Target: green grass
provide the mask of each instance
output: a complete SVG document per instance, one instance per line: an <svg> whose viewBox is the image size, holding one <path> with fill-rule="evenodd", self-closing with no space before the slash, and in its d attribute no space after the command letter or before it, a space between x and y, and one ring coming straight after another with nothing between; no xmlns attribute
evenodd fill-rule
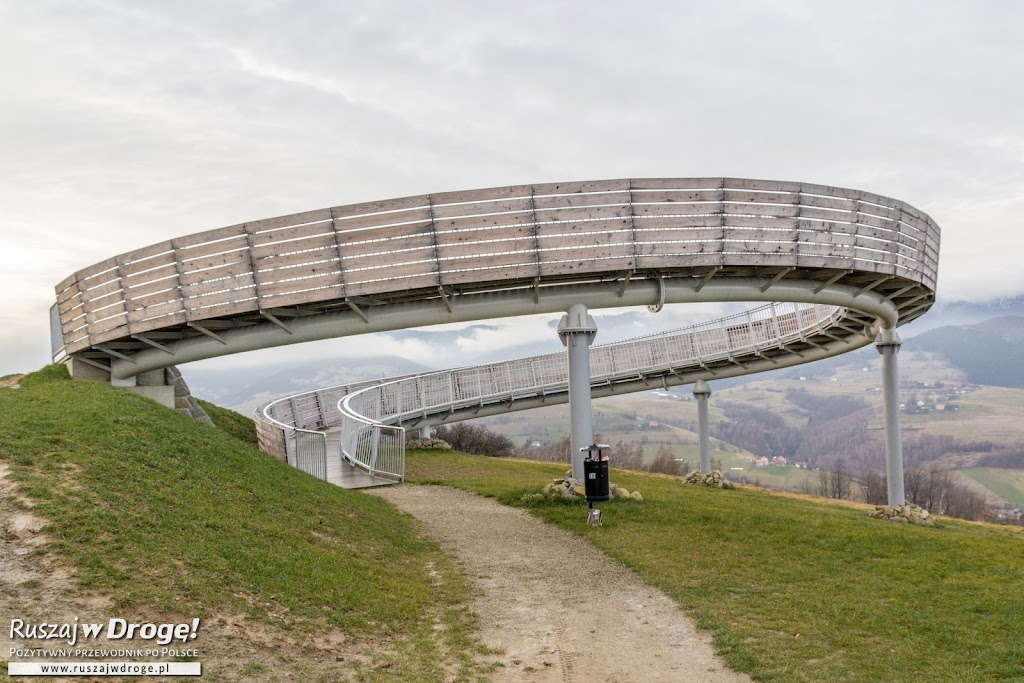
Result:
<svg viewBox="0 0 1024 683"><path fill-rule="evenodd" d="M231 410L197 398L199 404L211 419L215 426L247 444L254 446L258 445L256 429L253 419Z"/></svg>
<svg viewBox="0 0 1024 683"><path fill-rule="evenodd" d="M214 620L217 615L242 613L283 626L300 638L328 627L342 628L350 642L370 644L385 668L363 669L361 680L437 681L449 666L465 680L472 676L473 617L464 610L469 589L461 572L415 522L380 499L318 481L254 449L231 434L168 410L149 400L103 384L70 381L63 366L51 366L24 378L20 390L0 392L0 457L9 462L19 492L36 503L32 511L50 521L43 531L53 540L45 548L73 566L81 590L113 596L118 614L143 604L167 613ZM226 416L214 410L218 423Z"/></svg>
<svg viewBox="0 0 1024 683"><path fill-rule="evenodd" d="M1007 501L1020 508L1024 508L1024 493L1015 482L1019 482L1021 473L1019 470L1009 470L994 468L964 468L962 472Z"/></svg>
<svg viewBox="0 0 1024 683"><path fill-rule="evenodd" d="M604 527L586 527L585 503L520 503L521 497L565 470L565 464L545 464L433 452L410 452L406 474L413 481L448 484L491 496L508 505L525 505L541 519L576 532L670 595L714 638L715 646L730 666L763 681L1024 681L1024 593L1024 536L1014 530L944 520L938 528L907 527L868 518L863 510L796 496L777 495L751 489L716 490L684 485L671 478L612 470L611 479L631 490L641 490L646 502L612 501L603 504Z"/></svg>

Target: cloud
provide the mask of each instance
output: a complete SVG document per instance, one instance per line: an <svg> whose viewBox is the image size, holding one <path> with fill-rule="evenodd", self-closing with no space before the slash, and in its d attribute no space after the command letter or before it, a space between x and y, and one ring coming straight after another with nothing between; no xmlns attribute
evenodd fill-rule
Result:
<svg viewBox="0 0 1024 683"><path fill-rule="evenodd" d="M1022 216L1024 135L1018 74L1024 70L1018 35L1024 4L1003 2L744 2L724 4L601 1L489 3L448 0L435 3L284 1L137 3L129 0L53 1L0 4L0 60L9 65L0 81L0 237L5 248L0 291L19 293L3 306L18 332L0 332L0 370L38 365L47 359L47 319L53 285L76 269L140 246L214 227L324 206L422 193L529 182L636 176L739 176L799 180L865 189L908 201L931 214L944 229L940 297L976 300L1024 292ZM509 352L548 333L524 323L467 333L452 348L466 353ZM385 343L416 358L446 353L394 335ZM358 353L357 343L338 352Z"/></svg>

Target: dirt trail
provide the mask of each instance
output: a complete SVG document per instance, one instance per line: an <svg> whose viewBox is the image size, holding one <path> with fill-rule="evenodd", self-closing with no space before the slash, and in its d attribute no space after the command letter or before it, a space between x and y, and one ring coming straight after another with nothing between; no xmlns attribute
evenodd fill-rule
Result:
<svg viewBox="0 0 1024 683"><path fill-rule="evenodd" d="M401 485L371 491L423 521L434 538L457 556L480 591L472 607L480 616L480 635L486 645L504 649L504 668L492 675L494 682L525 681L540 683L661 681L713 683L750 681L748 676L730 671L714 654L708 637L697 634L691 622L667 596L643 583L639 577L567 531L547 525L521 510L507 507L485 498L448 487Z"/></svg>

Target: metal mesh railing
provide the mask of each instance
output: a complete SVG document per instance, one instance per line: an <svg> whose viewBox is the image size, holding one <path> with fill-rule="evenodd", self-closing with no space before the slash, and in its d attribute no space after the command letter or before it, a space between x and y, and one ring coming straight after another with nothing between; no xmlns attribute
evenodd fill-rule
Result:
<svg viewBox="0 0 1024 683"><path fill-rule="evenodd" d="M299 469L320 479L327 481L327 438L324 432L306 430L302 429L294 429L294 466Z"/></svg>
<svg viewBox="0 0 1024 683"><path fill-rule="evenodd" d="M276 400L257 409L255 419L261 449L313 475L326 480L329 458L341 458L340 452L330 453L323 430L338 426L343 416L335 409L339 400L350 393L385 380L373 380L329 387L284 397Z"/></svg>
<svg viewBox="0 0 1024 683"><path fill-rule="evenodd" d="M568 373L564 354L557 353L403 378L364 388L339 400L338 407L342 417L342 456L366 469L379 471L380 445L383 430L410 418L501 400L513 401L567 386ZM819 332L845 315L845 309L825 305L796 303L773 303L746 312L679 330L594 347L591 352L591 381L597 383L624 379L758 353L767 348L779 348Z"/></svg>
<svg viewBox="0 0 1024 683"><path fill-rule="evenodd" d="M382 476L404 481L404 460L405 430L400 427L380 424L349 414L344 414L342 418L341 454L343 459L366 472L371 476Z"/></svg>
<svg viewBox="0 0 1024 683"><path fill-rule="evenodd" d="M340 457L373 475L404 479L404 421L498 401L515 401L565 389L569 379L564 353L554 353L472 367L331 387L279 399L258 410L263 435L275 426L285 433L294 433L294 438L264 439L267 443L284 443L288 450L288 460L304 471L326 478L327 443L316 430L340 426ZM728 360L734 360L808 339L840 321L847 313L846 309L825 305L786 302L769 304L735 315L685 328L593 347L591 351L591 380L596 384L628 380Z"/></svg>

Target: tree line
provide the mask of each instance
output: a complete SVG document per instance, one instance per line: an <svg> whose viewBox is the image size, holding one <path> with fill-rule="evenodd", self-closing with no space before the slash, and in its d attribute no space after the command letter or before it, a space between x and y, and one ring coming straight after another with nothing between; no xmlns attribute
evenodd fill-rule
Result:
<svg viewBox="0 0 1024 683"><path fill-rule="evenodd" d="M931 512L969 520L980 520L985 518L988 508L985 497L966 486L955 482L953 472L933 465L929 466L918 465L907 468L904 473L904 485L906 500ZM817 481L813 483L809 479L805 484L805 492L835 499L863 500L869 504L883 505L888 503L887 476L874 470L865 470L858 480L848 470L842 461L836 461L830 469L818 471Z"/></svg>

